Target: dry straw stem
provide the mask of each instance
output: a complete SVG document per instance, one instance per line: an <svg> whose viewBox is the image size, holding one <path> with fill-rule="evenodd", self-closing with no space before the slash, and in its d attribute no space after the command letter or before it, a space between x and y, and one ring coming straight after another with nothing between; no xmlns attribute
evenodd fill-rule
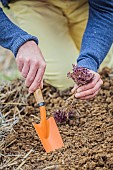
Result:
<svg viewBox="0 0 113 170"><path fill-rule="evenodd" d="M26 162L26 160L25 160L14 170L20 170L20 169Z"/></svg>
<svg viewBox="0 0 113 170"><path fill-rule="evenodd" d="M31 149L23 158L22 160L23 160L21 164L15 169L18 170L25 164L27 157L35 150ZM25 159L25 160L24 161L24 159Z"/></svg>
<svg viewBox="0 0 113 170"><path fill-rule="evenodd" d="M1 167L0 168L2 170L3 170L3 168L12 166L13 165L17 164L17 162L14 162L21 156L20 155L16 156L13 160L10 161L10 160L5 164Z"/></svg>
<svg viewBox="0 0 113 170"><path fill-rule="evenodd" d="M59 165L53 165L51 166L46 166L48 167L41 169L44 170L64 170L64 168L63 168Z"/></svg>
<svg viewBox="0 0 113 170"><path fill-rule="evenodd" d="M27 106L27 104L19 103L15 103L11 102L7 103L5 102L1 102L1 104L6 105L16 105Z"/></svg>

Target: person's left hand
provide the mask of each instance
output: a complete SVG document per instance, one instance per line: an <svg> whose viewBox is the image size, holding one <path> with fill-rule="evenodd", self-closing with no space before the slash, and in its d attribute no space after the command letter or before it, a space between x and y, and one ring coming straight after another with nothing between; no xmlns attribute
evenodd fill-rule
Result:
<svg viewBox="0 0 113 170"><path fill-rule="evenodd" d="M92 82L85 85L78 87L76 84L72 90L72 93L74 93L76 98L83 99L81 100L90 99L96 96L98 93L100 89L102 84L103 84L103 81L101 79L99 74L93 71L89 71L94 74L94 78Z"/></svg>
<svg viewBox="0 0 113 170"><path fill-rule="evenodd" d="M25 79L25 86L29 88L29 92L32 93L37 89L40 87L42 88L43 86L43 78L45 71L46 67L46 63L40 49L36 43L32 40L25 42L19 49L16 58L17 65L19 70L22 74L22 75Z"/></svg>

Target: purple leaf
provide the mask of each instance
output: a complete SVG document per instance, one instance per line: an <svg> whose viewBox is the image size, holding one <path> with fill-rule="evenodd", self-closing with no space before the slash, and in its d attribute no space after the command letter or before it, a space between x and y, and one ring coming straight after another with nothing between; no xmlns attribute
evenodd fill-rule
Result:
<svg viewBox="0 0 113 170"><path fill-rule="evenodd" d="M90 73L90 72L87 68L75 66L73 63L73 71L71 74L70 71L67 75L68 78L72 78L74 82L77 82L75 83L79 86L90 83L93 79L94 78L94 74Z"/></svg>
<svg viewBox="0 0 113 170"><path fill-rule="evenodd" d="M74 116L74 115L73 111L59 110L59 109L55 111L54 111L53 115L56 121L56 122L61 123L63 123L67 121Z"/></svg>

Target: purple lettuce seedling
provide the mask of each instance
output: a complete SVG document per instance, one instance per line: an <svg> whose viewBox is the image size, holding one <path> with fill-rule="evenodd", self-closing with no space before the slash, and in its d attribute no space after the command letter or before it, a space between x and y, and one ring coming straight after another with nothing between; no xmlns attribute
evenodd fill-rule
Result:
<svg viewBox="0 0 113 170"><path fill-rule="evenodd" d="M53 115L55 119L56 122L59 123L65 123L66 122L74 116L74 112L72 111L63 110L57 109L59 110L54 111Z"/></svg>
<svg viewBox="0 0 113 170"><path fill-rule="evenodd" d="M94 75L95 74L91 73L90 72L87 68L75 66L73 63L73 71L71 74L70 71L67 75L68 78L72 78L77 85L79 86L84 85L89 83L93 80L94 76Z"/></svg>
<svg viewBox="0 0 113 170"><path fill-rule="evenodd" d="M87 68L81 67L80 67L73 65L73 71L71 74L70 71L67 75L68 78L72 78L77 85L79 86L90 83L93 79L94 78L94 74L90 72ZM54 111L53 115L56 121L56 122L60 123L64 123L68 121L69 120L74 117L74 112L70 110L64 109L62 110L58 110Z"/></svg>

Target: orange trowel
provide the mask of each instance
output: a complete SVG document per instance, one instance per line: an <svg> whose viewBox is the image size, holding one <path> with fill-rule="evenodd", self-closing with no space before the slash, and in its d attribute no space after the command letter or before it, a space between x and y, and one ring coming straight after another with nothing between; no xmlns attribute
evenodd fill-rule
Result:
<svg viewBox="0 0 113 170"><path fill-rule="evenodd" d="M46 152L49 153L51 151L55 151L57 149L62 148L60 147L64 146L63 142L61 137L57 126L55 121L53 117L51 117L47 119L46 116L46 110L45 105L42 94L41 89L37 89L34 93L35 98L40 110L40 116L41 120L39 124L37 124L33 123L33 125L39 137Z"/></svg>

